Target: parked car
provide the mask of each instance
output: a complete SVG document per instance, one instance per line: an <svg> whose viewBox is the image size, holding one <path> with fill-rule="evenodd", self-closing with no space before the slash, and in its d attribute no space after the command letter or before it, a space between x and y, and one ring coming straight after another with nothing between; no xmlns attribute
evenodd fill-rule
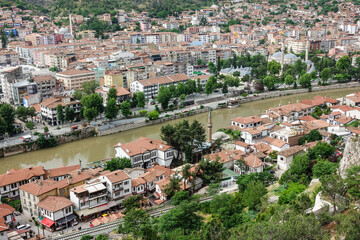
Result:
<svg viewBox="0 0 360 240"><path fill-rule="evenodd" d="M21 225L17 226L17 229L20 230L30 229L31 228L30 224L24 224L26 225Z"/></svg>

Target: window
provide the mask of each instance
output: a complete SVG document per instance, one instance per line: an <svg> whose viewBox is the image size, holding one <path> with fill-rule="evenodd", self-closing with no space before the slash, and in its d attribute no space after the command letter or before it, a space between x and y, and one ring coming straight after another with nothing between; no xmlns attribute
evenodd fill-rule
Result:
<svg viewBox="0 0 360 240"><path fill-rule="evenodd" d="M129 191L129 189L125 189L125 191L123 192L128 193Z"/></svg>
<svg viewBox="0 0 360 240"><path fill-rule="evenodd" d="M169 158L174 156L174 152L172 151L166 153L166 157Z"/></svg>
<svg viewBox="0 0 360 240"><path fill-rule="evenodd" d="M125 180L124 185L128 185L128 183L130 182L126 181Z"/></svg>

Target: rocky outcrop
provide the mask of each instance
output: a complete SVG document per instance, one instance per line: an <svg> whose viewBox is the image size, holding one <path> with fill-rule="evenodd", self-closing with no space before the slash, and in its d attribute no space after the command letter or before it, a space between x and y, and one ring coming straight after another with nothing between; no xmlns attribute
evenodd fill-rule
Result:
<svg viewBox="0 0 360 240"><path fill-rule="evenodd" d="M351 137L347 142L344 151L343 157L340 162L339 169L339 173L342 178L346 178L346 170L352 167L353 166L359 166L360 164L360 136L355 136L357 137Z"/></svg>

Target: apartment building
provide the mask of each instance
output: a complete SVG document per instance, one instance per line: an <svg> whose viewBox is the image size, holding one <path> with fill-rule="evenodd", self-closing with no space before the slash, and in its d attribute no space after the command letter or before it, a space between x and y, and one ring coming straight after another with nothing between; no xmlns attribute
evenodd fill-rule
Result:
<svg viewBox="0 0 360 240"><path fill-rule="evenodd" d="M95 80L95 72L87 70L81 69L83 70L77 69L70 69L72 70L67 70L56 74L56 79L63 83L63 85L66 90L70 90L81 89L84 82L86 82Z"/></svg>
<svg viewBox="0 0 360 240"><path fill-rule="evenodd" d="M115 204L120 204L126 197L132 195L132 180L130 176L124 171L120 170L116 170L116 171L111 172L104 175L100 177L101 181L105 182L107 190L108 195L108 199L117 203Z"/></svg>
<svg viewBox="0 0 360 240"><path fill-rule="evenodd" d="M14 97L13 84L19 82L23 80L23 74L22 67L6 67L0 70L0 80L2 88L3 96L3 101L9 103L14 103Z"/></svg>
<svg viewBox="0 0 360 240"><path fill-rule="evenodd" d="M74 210L80 218L85 217L94 213L96 213L109 208L108 204L107 190L106 183L102 182L98 179L94 179L84 184L71 189L70 190L70 199L74 204Z"/></svg>
<svg viewBox="0 0 360 240"><path fill-rule="evenodd" d="M37 84L32 81L31 79L29 80L26 79L19 82L17 82L12 85L13 87L13 103L18 105L22 105L23 103L23 98L27 96L37 94ZM40 95L38 98L39 102L40 100Z"/></svg>
<svg viewBox="0 0 360 240"><path fill-rule="evenodd" d="M59 124L57 116L57 112L56 109L59 104L63 106L63 108L68 107L74 110L76 117L74 118L78 118L79 116L81 106L81 102L77 100L72 101L70 97L59 97L55 96L55 97L48 98L44 100L40 103L41 112L41 116L42 120L43 120L54 126L55 125Z"/></svg>
<svg viewBox="0 0 360 240"><path fill-rule="evenodd" d="M57 89L56 80L53 76L49 75L40 75L38 76L33 76L32 78L34 82L35 82L37 86L37 90L40 94L43 100L44 99L49 98L53 96L53 94Z"/></svg>
<svg viewBox="0 0 360 240"><path fill-rule="evenodd" d="M20 60L19 55L18 53L14 51L10 51L5 49L0 49L0 66L16 66L20 65Z"/></svg>
<svg viewBox="0 0 360 240"><path fill-rule="evenodd" d="M160 166L164 166L169 167L173 159L177 152L173 147L165 144L159 140L153 140L149 138L142 137L132 142L123 144L119 143L114 146L115 150L115 157L126 158L130 159L133 167L138 167L147 168L152 167L157 162Z"/></svg>
<svg viewBox="0 0 360 240"><path fill-rule="evenodd" d="M266 110L266 113L262 114L261 117L267 117L270 119L272 118L272 114L278 116L279 121L282 122L289 122L294 121L301 117L310 115L313 111L314 107L311 105L306 104L297 102L299 103L290 104L272 108Z"/></svg>
<svg viewBox="0 0 360 240"><path fill-rule="evenodd" d="M166 76L137 81L130 83L130 91L133 92L144 92L144 93L146 100L149 100L153 98L158 95L158 92L161 86L169 87L172 84L176 85L181 82L185 83L191 78L184 74L175 74L177 75Z"/></svg>

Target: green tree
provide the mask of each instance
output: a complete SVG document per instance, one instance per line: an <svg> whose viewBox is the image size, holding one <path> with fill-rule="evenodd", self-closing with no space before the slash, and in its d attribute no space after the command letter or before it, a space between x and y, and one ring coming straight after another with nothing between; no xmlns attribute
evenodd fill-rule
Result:
<svg viewBox="0 0 360 240"><path fill-rule="evenodd" d="M294 83L294 77L293 79L292 74L291 76L290 74L286 76L285 79L285 83L290 86L291 85L295 84Z"/></svg>
<svg viewBox="0 0 360 240"><path fill-rule="evenodd" d="M306 73L302 75L299 80L300 85L304 88L309 88L311 85L311 76L308 74Z"/></svg>
<svg viewBox="0 0 360 240"><path fill-rule="evenodd" d="M73 108L68 108L70 107L66 106L65 111L65 120L69 122L72 122L75 118L75 112Z"/></svg>
<svg viewBox="0 0 360 240"><path fill-rule="evenodd" d="M10 104L4 103L0 105L0 114L1 118L2 132L5 128L5 132L9 132L7 133L12 134L15 132L14 124L15 118L15 112L14 108Z"/></svg>
<svg viewBox="0 0 360 240"><path fill-rule="evenodd" d="M351 63L351 61L350 57L346 55L346 56L341 57L336 63L336 67L340 70L344 72L347 72L349 67L350 67Z"/></svg>
<svg viewBox="0 0 360 240"><path fill-rule="evenodd" d="M94 237L90 235L83 235L80 240L92 240Z"/></svg>
<svg viewBox="0 0 360 240"><path fill-rule="evenodd" d="M141 108L144 108L145 106L145 96L143 92L138 92L137 95L137 106Z"/></svg>
<svg viewBox="0 0 360 240"><path fill-rule="evenodd" d="M251 181L245 190L243 196L244 204L249 207L250 210L254 210L257 209L260 203L261 198L267 193L267 191L263 183L259 181Z"/></svg>
<svg viewBox="0 0 360 240"><path fill-rule="evenodd" d="M34 107L31 107L27 109L27 113L28 115L32 120L36 115L36 111Z"/></svg>
<svg viewBox="0 0 360 240"><path fill-rule="evenodd" d="M174 230L178 229L182 231L184 235L188 235L192 232L200 228L203 224L202 217L195 212L198 210L198 203L194 202L190 202L184 201L177 207L172 209L168 212L162 215L159 219L158 228L159 226L159 232L165 235L165 234Z"/></svg>
<svg viewBox="0 0 360 240"><path fill-rule="evenodd" d="M107 162L104 170L114 171L117 170L122 170L126 168L130 168L132 167L131 160L127 158L113 158L113 159Z"/></svg>
<svg viewBox="0 0 360 240"><path fill-rule="evenodd" d="M320 76L321 76L322 83L325 84L327 82L331 75L331 69L329 68L324 68L321 72Z"/></svg>
<svg viewBox="0 0 360 240"><path fill-rule="evenodd" d="M18 117L21 121L26 122L26 121L28 117L28 109L26 107L20 106L16 109L16 113L17 119Z"/></svg>
<svg viewBox="0 0 360 240"><path fill-rule="evenodd" d="M228 86L226 82L223 84L222 93L226 94L227 92L228 94Z"/></svg>
<svg viewBox="0 0 360 240"><path fill-rule="evenodd" d="M157 99L163 109L167 109L168 107L169 102L171 98L172 94L169 89L164 86L161 86L158 94Z"/></svg>
<svg viewBox="0 0 360 240"><path fill-rule="evenodd" d="M100 85L95 81L97 80L92 80L90 81L84 82L82 85L83 92L86 94L90 94L95 93L95 89Z"/></svg>
<svg viewBox="0 0 360 240"><path fill-rule="evenodd" d="M186 201L190 201L191 199L191 197L188 191L179 191L177 192L173 195L171 199L171 203L174 205L180 205L181 202Z"/></svg>
<svg viewBox="0 0 360 240"><path fill-rule="evenodd" d="M223 165L219 160L217 157L214 161L210 161L205 159L202 159L196 167L200 170L199 172L201 173L200 177L203 181L203 185L207 185L210 183L220 183L220 182L222 178L222 172L224 169Z"/></svg>
<svg viewBox="0 0 360 240"><path fill-rule="evenodd" d="M210 77L205 86L205 93L208 95L212 94L214 90L215 87L213 82Z"/></svg>
<svg viewBox="0 0 360 240"><path fill-rule="evenodd" d="M143 201L143 196L141 195L133 195L135 196L131 196L126 199L123 200L122 204L125 209L125 213L127 213L131 211L135 210L141 207L141 201Z"/></svg>
<svg viewBox="0 0 360 240"><path fill-rule="evenodd" d="M81 100L81 103L84 109L84 117L90 122L95 119L96 121L97 116L104 112L103 99L99 94L93 93L92 94L83 96Z"/></svg>
<svg viewBox="0 0 360 240"><path fill-rule="evenodd" d="M201 86L200 79L197 79L197 85L196 92L198 93L202 93L203 91L202 84Z"/></svg>
<svg viewBox="0 0 360 240"><path fill-rule="evenodd" d="M111 121L111 120L116 118L119 111L119 107L118 109L116 102L116 99L112 98L110 98L107 102L106 108L105 111L105 117Z"/></svg>
<svg viewBox="0 0 360 240"><path fill-rule="evenodd" d="M276 60L271 60L273 61L268 62L267 66L267 70L272 74L274 75L279 74L279 73L281 69L281 65L280 63L275 61Z"/></svg>
<svg viewBox="0 0 360 240"><path fill-rule="evenodd" d="M158 119L160 114L159 113L155 108L154 110L153 110L147 114L147 116L149 119L150 120L154 120Z"/></svg>
<svg viewBox="0 0 360 240"><path fill-rule="evenodd" d="M95 239L96 240L108 240L109 239L107 235L103 234L98 235Z"/></svg>
<svg viewBox="0 0 360 240"><path fill-rule="evenodd" d="M117 92L116 88L110 88L108 93L107 100L108 101L111 99L115 99L116 101L117 97Z"/></svg>
<svg viewBox="0 0 360 240"><path fill-rule="evenodd" d="M172 196L177 192L180 191L180 179L178 179L174 177L172 177L171 179L170 177L170 182L165 186L164 191L164 192L169 199L173 197Z"/></svg>
<svg viewBox="0 0 360 240"><path fill-rule="evenodd" d="M268 76L266 76L263 81L263 83L267 88L270 91L275 90L275 86L276 78L274 76L270 75Z"/></svg>
<svg viewBox="0 0 360 240"><path fill-rule="evenodd" d="M28 123L27 121L25 125L26 127L27 128L30 130L34 129L35 125L34 122L30 121L28 121Z"/></svg>
<svg viewBox="0 0 360 240"><path fill-rule="evenodd" d="M299 154L294 157L289 169L281 176L279 183L282 184L290 182L298 182L303 181L307 182L311 173L309 157L305 154Z"/></svg>
<svg viewBox="0 0 360 240"><path fill-rule="evenodd" d="M314 177L319 178L325 175L328 175L333 174L336 172L338 165L339 164L331 162L324 160L322 161L320 161L314 165L312 169L313 175Z"/></svg>
<svg viewBox="0 0 360 240"><path fill-rule="evenodd" d="M84 94L81 90L75 90L72 96L73 98L77 100L81 100Z"/></svg>
<svg viewBox="0 0 360 240"><path fill-rule="evenodd" d="M215 64L213 62L209 62L208 66L209 70L209 72L215 74L217 71Z"/></svg>
<svg viewBox="0 0 360 240"><path fill-rule="evenodd" d="M243 192L247 187L251 181L259 182L259 181L263 183L266 186L268 186L272 184L277 181L277 178L272 174L266 171L262 172L252 173L249 174L241 175L237 178L236 183L238 184L238 188L240 192Z"/></svg>
<svg viewBox="0 0 360 240"><path fill-rule="evenodd" d="M141 238L142 239L150 239L146 236L149 235L147 234L152 235L154 234L149 234L151 227L149 230L148 226L150 226L150 217L146 212L145 210L141 209L138 209L128 212L124 218L124 222L122 227L121 225L121 229L125 230L126 233L131 233L134 238L137 239Z"/></svg>
<svg viewBox="0 0 360 240"><path fill-rule="evenodd" d="M124 101L123 104L122 102L120 106L121 110L121 114L125 117L127 118L128 117L132 115L131 107L129 101Z"/></svg>
<svg viewBox="0 0 360 240"><path fill-rule="evenodd" d="M52 66L54 67L50 67L49 70L50 71L54 72L58 72L58 67L56 66Z"/></svg>
<svg viewBox="0 0 360 240"><path fill-rule="evenodd" d="M340 215L336 218L337 226L336 228L337 232L337 238L335 239L340 239L349 240L360 239L360 213L356 210L351 210L345 213Z"/></svg>
<svg viewBox="0 0 360 240"><path fill-rule="evenodd" d="M315 130L310 131L310 133L299 139L299 143L300 145L304 145L305 143L317 141L322 140L322 136L319 131L315 129Z"/></svg>
<svg viewBox="0 0 360 240"><path fill-rule="evenodd" d="M312 148L308 150L308 155L310 159L318 159L316 158L326 159L332 155L335 151L335 147L334 147L329 144L325 142L318 142L315 147Z"/></svg>
<svg viewBox="0 0 360 240"><path fill-rule="evenodd" d="M348 188L348 194L355 200L356 200L360 199L360 166L353 166L347 170L346 184Z"/></svg>
<svg viewBox="0 0 360 240"><path fill-rule="evenodd" d="M65 117L63 107L61 104L58 104L56 109L57 113L57 120L63 124L63 122L65 119Z"/></svg>
<svg viewBox="0 0 360 240"><path fill-rule="evenodd" d="M340 176L332 174L333 175L325 175L320 178L321 184L321 189L323 196L328 197L333 205L334 207L333 215L334 214L338 211L339 207L345 207L344 197L346 193L347 188L345 184L345 180L340 177Z"/></svg>

